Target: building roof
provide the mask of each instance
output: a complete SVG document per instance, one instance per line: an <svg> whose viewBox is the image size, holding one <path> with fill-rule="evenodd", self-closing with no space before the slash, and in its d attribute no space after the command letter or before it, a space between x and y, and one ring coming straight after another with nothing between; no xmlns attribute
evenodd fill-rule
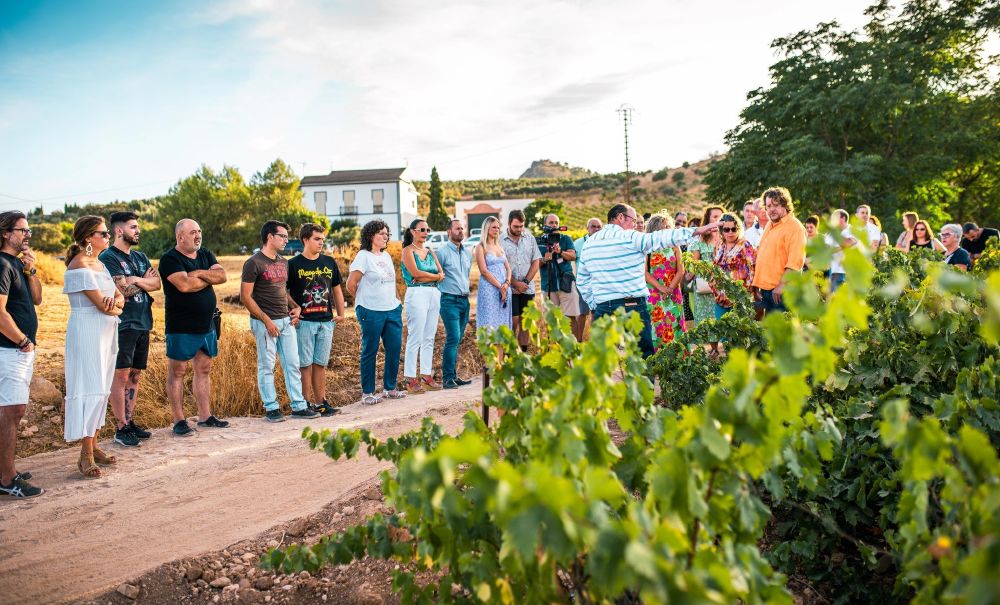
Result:
<svg viewBox="0 0 1000 605"><path fill-rule="evenodd" d="M304 177L299 186L349 184L360 184L394 182L399 181L406 168L389 168L385 169L372 169L332 171L326 175Z"/></svg>

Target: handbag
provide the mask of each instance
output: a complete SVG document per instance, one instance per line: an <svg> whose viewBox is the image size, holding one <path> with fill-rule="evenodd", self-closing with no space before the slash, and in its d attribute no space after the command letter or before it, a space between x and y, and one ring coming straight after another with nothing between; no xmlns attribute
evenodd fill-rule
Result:
<svg viewBox="0 0 1000 605"><path fill-rule="evenodd" d="M712 289L708 281L700 277L696 277L695 282L695 289L696 293L701 294L712 294Z"/></svg>
<svg viewBox="0 0 1000 605"><path fill-rule="evenodd" d="M559 288L561 292L566 293L573 293L573 284L575 280L575 276L570 272L564 272L560 274L559 281Z"/></svg>
<svg viewBox="0 0 1000 605"><path fill-rule="evenodd" d="M216 332L217 338L221 338L222 319L222 311L217 306L213 313L212 320L213 328Z"/></svg>

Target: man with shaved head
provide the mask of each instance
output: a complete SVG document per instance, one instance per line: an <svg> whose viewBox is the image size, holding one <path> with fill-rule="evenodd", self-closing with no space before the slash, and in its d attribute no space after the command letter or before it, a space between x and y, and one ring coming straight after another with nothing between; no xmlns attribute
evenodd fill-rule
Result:
<svg viewBox="0 0 1000 605"><path fill-rule="evenodd" d="M210 404L212 359L218 354L218 335L214 320L217 302L213 286L226 283L226 272L211 252L201 248L202 232L198 223L191 219L182 219L175 227L176 246L162 256L159 266L165 298L166 353L168 358L167 393L171 405L174 423L173 431L176 436L190 436L194 434L183 413L184 380L189 360L194 369L193 391L198 410L198 426L205 428L225 428L230 423L218 419L211 413Z"/></svg>

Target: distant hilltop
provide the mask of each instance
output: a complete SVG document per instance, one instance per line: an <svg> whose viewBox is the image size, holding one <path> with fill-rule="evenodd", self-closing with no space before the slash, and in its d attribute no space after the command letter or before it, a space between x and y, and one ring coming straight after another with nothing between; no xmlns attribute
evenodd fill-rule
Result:
<svg viewBox="0 0 1000 605"><path fill-rule="evenodd" d="M570 166L566 164L546 159L540 159L532 162L531 166L518 177L523 179L530 178L575 178L592 176L596 174L592 171L584 168Z"/></svg>

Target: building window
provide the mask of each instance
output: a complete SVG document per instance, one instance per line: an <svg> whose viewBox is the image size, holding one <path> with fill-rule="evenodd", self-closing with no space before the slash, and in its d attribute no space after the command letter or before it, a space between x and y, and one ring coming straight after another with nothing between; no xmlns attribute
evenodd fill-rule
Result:
<svg viewBox="0 0 1000 605"><path fill-rule="evenodd" d="M317 215L318 214L321 216L326 216L327 198L327 192L323 191L318 191L314 193L314 201Z"/></svg>
<svg viewBox="0 0 1000 605"><path fill-rule="evenodd" d="M348 215L355 215L359 213L355 202L355 190L345 190L343 193L343 205L341 214Z"/></svg>
<svg viewBox="0 0 1000 605"><path fill-rule="evenodd" d="M384 189L373 189L371 192L372 203L373 207L373 213L382 213L383 211Z"/></svg>

